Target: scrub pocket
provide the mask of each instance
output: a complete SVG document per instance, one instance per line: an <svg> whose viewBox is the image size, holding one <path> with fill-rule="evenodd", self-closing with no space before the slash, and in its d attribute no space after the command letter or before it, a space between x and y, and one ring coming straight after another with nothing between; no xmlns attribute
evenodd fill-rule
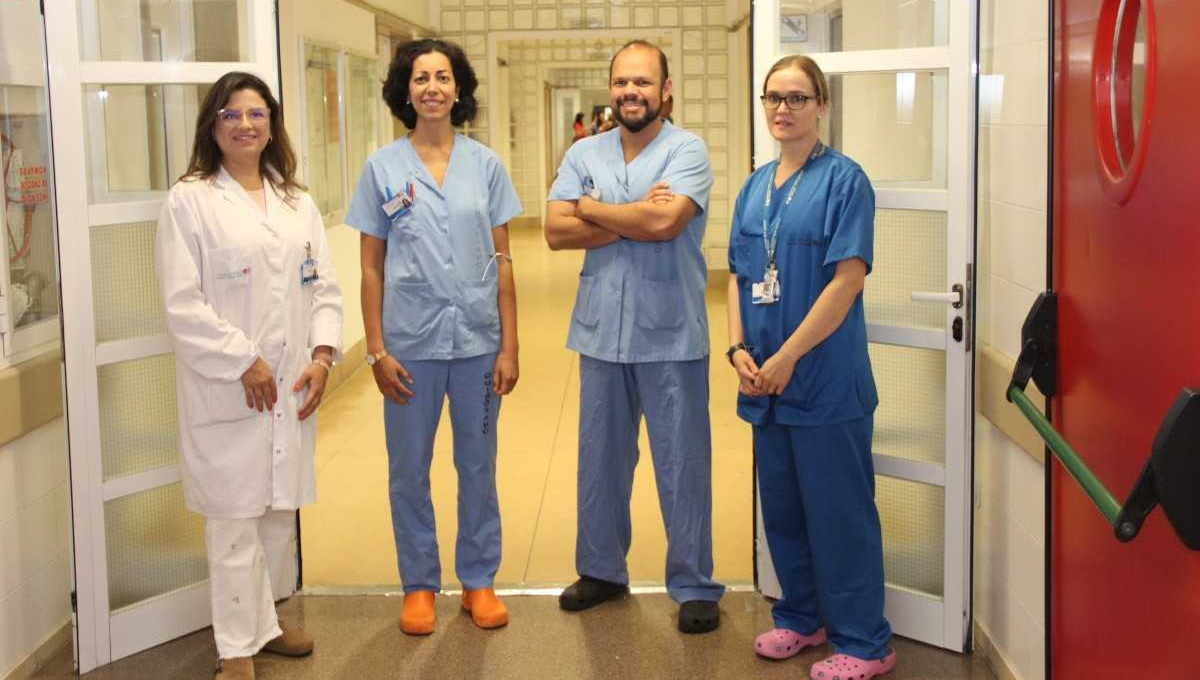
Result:
<svg viewBox="0 0 1200 680"><path fill-rule="evenodd" d="M573 313L573 319L583 326L594 327L599 324L600 316L599 284L595 276L581 274Z"/></svg>
<svg viewBox="0 0 1200 680"><path fill-rule="evenodd" d="M387 283L385 290L382 311L382 324L385 335L402 337L407 339L426 337L431 333L438 312L441 306L434 298L432 283L394 282Z"/></svg>
<svg viewBox="0 0 1200 680"><path fill-rule="evenodd" d="M674 282L667 283L643 279L640 283L641 289L638 293L638 306L636 320L638 326L647 330L661 330L674 329L683 325L686 313L686 305L678 283Z"/></svg>
<svg viewBox="0 0 1200 680"><path fill-rule="evenodd" d="M463 304L462 308L464 324L466 328L489 327L499 324L498 308L498 285L495 278L483 282L473 281L463 282Z"/></svg>

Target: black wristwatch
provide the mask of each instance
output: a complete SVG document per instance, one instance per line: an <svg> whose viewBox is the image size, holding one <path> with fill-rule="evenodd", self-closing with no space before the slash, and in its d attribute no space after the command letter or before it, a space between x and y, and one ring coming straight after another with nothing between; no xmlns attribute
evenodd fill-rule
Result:
<svg viewBox="0 0 1200 680"><path fill-rule="evenodd" d="M725 353L727 358L731 365L733 365L732 357L738 350L744 350L750 353L751 348L743 342L739 342L729 347Z"/></svg>

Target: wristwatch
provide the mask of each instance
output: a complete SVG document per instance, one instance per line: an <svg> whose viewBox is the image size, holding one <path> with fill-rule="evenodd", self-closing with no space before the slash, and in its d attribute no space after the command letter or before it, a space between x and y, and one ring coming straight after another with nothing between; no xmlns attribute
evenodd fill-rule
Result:
<svg viewBox="0 0 1200 680"><path fill-rule="evenodd" d="M388 353L385 349L375 353L367 353L365 357L365 361L368 366L373 366L380 360L388 355Z"/></svg>
<svg viewBox="0 0 1200 680"><path fill-rule="evenodd" d="M731 365L733 364L732 356L738 351L743 350L750 353L750 347L743 342L739 342L729 347L725 353L727 358Z"/></svg>

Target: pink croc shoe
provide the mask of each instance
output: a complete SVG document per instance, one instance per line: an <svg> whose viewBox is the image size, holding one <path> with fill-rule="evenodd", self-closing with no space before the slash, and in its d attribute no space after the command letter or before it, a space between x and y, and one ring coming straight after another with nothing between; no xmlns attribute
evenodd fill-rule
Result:
<svg viewBox="0 0 1200 680"><path fill-rule="evenodd" d="M755 645L755 650L757 654L765 658L776 660L789 658L800 652L803 648L825 643L827 639L825 631L822 627L807 637L792 630L776 628L756 636Z"/></svg>
<svg viewBox="0 0 1200 680"><path fill-rule="evenodd" d="M896 654L894 650L889 650L888 654L880 660L866 660L844 654L836 654L812 666L809 677L814 680L865 680L889 673L896 665Z"/></svg>

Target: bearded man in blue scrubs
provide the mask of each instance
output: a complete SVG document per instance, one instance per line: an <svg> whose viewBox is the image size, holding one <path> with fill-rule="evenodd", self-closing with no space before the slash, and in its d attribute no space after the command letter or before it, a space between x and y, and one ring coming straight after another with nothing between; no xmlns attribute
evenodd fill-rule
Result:
<svg viewBox="0 0 1200 680"><path fill-rule="evenodd" d="M702 248L712 176L705 145L699 138L660 118L661 107L671 90L666 57L657 46L636 40L620 48L610 63L610 102L618 128L576 142L569 148L550 191L545 236L550 248L586 250L567 345L580 353L580 406L576 562L580 579L561 593L559 606L572 612L589 608L629 591L626 556L631 542L630 495L639 453L637 443L640 419L645 417L667 539L666 580L669 595L680 604L678 624L682 632L701 633L717 629L723 586L712 579L711 522L711 442L708 403L709 335L704 297L707 270Z"/></svg>

